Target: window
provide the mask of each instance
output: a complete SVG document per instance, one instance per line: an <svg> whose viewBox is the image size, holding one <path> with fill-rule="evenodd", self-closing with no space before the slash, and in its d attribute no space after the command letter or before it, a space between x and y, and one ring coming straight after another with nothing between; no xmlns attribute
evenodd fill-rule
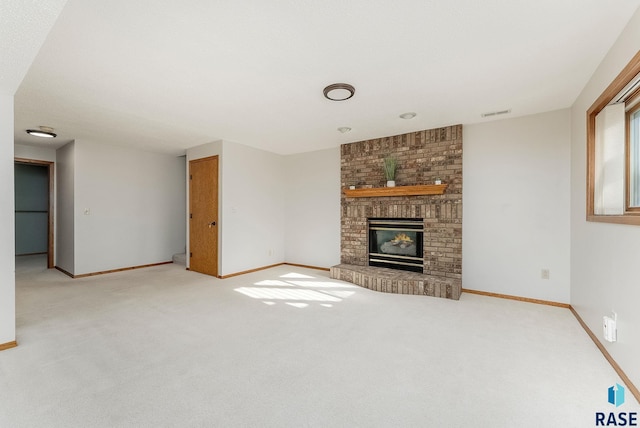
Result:
<svg viewBox="0 0 640 428"><path fill-rule="evenodd" d="M627 170L629 174L628 180L627 209L636 212L640 212L640 103L636 102L640 101L640 97L636 97L635 103L628 108L626 113L627 135L627 149L628 157Z"/></svg>
<svg viewBox="0 0 640 428"><path fill-rule="evenodd" d="M630 62L589 109L587 113L587 221L594 221L640 225L640 50Z"/></svg>

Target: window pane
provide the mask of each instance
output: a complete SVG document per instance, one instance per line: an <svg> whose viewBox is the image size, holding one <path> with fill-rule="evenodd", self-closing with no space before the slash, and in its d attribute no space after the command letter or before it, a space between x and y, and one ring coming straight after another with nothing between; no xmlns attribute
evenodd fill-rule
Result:
<svg viewBox="0 0 640 428"><path fill-rule="evenodd" d="M640 108L632 114L630 118L629 152L630 160L629 182L630 188L630 207L636 207L640 206L640 137Z"/></svg>
<svg viewBox="0 0 640 428"><path fill-rule="evenodd" d="M596 117L595 156L594 215L618 215L624 213L624 197L625 139L625 103L607 105Z"/></svg>

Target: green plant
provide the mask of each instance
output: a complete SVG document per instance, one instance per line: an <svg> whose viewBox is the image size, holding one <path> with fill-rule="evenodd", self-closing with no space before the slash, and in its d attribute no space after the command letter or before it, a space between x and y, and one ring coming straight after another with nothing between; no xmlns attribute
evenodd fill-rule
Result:
<svg viewBox="0 0 640 428"><path fill-rule="evenodd" d="M384 158L384 171L385 177L387 181L394 181L397 168L397 158L396 158L392 156L388 156Z"/></svg>

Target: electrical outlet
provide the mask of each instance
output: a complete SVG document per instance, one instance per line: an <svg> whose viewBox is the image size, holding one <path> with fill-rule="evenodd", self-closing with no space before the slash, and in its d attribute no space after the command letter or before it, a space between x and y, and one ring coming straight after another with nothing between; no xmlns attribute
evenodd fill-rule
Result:
<svg viewBox="0 0 640 428"><path fill-rule="evenodd" d="M550 277L550 273L549 269L541 269L541 279L547 279L547 281Z"/></svg>

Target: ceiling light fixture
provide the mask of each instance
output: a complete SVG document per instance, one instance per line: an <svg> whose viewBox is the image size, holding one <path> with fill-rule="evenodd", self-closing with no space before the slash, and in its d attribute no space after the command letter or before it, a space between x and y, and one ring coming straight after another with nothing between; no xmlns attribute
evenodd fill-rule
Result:
<svg viewBox="0 0 640 428"><path fill-rule="evenodd" d="M336 129L338 130L338 131L344 134L345 133L352 131L350 127L340 127Z"/></svg>
<svg viewBox="0 0 640 428"><path fill-rule="evenodd" d="M352 85L344 83L336 83L328 86L324 88L323 93L326 98L333 101L343 101L349 99L355 95L355 89Z"/></svg>
<svg viewBox="0 0 640 428"><path fill-rule="evenodd" d="M404 113L398 116L400 117L400 118L408 120L409 119L413 119L416 115L416 113L414 112L406 112L408 113Z"/></svg>
<svg viewBox="0 0 640 428"><path fill-rule="evenodd" d="M50 127L44 126L39 126L39 130L29 129L25 131L30 135L45 138L53 138L57 137L57 134L53 133L54 129Z"/></svg>

